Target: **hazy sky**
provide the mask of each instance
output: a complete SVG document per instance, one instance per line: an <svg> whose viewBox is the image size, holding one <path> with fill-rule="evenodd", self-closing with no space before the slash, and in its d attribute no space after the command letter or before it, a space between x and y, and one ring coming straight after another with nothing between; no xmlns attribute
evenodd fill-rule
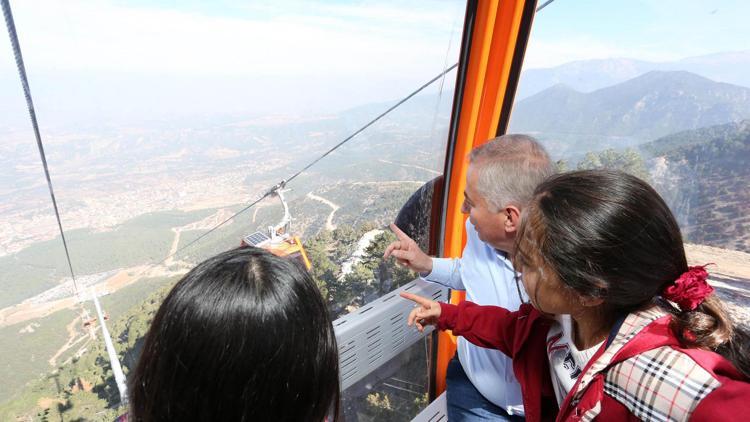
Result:
<svg viewBox="0 0 750 422"><path fill-rule="evenodd" d="M119 119L128 116L213 112L287 113L291 114L331 112L367 102L388 100L405 94L439 72L447 61L456 60L465 5L455 1L391 3L385 2L356 3L315 1L295 2L266 2L262 5L210 2L210 10L198 2L128 2L53 0L13 2L16 22L38 107L58 116L72 110L85 110L92 120L115 113ZM3 35L0 46L0 69L3 76L0 94L18 88L7 38Z"/></svg>
<svg viewBox="0 0 750 422"><path fill-rule="evenodd" d="M746 50L750 49L750 30L747 22L750 15L750 2L746 0L628 0L624 1L604 0L557 0L537 14L526 59L526 67L550 67L574 60L622 57L653 61L667 61L719 52Z"/></svg>
<svg viewBox="0 0 750 422"><path fill-rule="evenodd" d="M125 122L182 115L219 113L252 114L316 114L333 112L359 104L398 98L439 72L444 65L455 61L458 54L465 4L458 1L280 1L266 2L184 1L28 0L11 2L40 118L52 125L72 126L96 122ZM747 49L748 31L743 19L750 15L750 1L651 0L647 1L556 0L537 16L525 68L553 66L573 60L614 57L627 57L659 61L715 52ZM0 112L7 117L0 125L25 124L24 107L7 36L0 36Z"/></svg>

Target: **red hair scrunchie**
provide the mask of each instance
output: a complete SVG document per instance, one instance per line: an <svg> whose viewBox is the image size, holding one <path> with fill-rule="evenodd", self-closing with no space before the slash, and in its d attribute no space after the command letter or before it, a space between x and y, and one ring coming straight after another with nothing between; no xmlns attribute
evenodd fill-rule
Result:
<svg viewBox="0 0 750 422"><path fill-rule="evenodd" d="M707 283L708 273L704 267L712 264L707 264L702 266L692 266L688 267L688 271L682 274L679 278L669 285L663 291L662 296L666 299L677 304L682 311L691 311L695 309L710 295L714 292L714 288Z"/></svg>

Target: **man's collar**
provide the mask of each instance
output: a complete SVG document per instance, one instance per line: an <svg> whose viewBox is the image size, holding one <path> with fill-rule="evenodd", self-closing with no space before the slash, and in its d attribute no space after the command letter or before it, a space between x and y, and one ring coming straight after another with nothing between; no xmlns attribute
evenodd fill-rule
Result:
<svg viewBox="0 0 750 422"><path fill-rule="evenodd" d="M493 248L497 254L508 260L510 259L510 257L509 253L495 248Z"/></svg>

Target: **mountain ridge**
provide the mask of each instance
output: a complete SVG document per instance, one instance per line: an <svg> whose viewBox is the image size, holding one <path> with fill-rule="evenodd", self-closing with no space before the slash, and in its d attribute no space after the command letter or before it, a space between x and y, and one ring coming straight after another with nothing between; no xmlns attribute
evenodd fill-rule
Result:
<svg viewBox="0 0 750 422"><path fill-rule="evenodd" d="M613 58L571 61L554 67L528 69L523 72L516 97L520 100L527 98L557 83L565 83L582 92L591 92L601 88L622 82L653 70L685 70L717 81L731 83L735 85L750 87L750 74L741 70L750 67L750 50L742 50L687 57L679 60L664 62L654 62L629 58Z"/></svg>
<svg viewBox="0 0 750 422"><path fill-rule="evenodd" d="M629 80L588 93L580 92L565 85L558 84L517 103L511 123L511 130L517 132L536 132L638 137L645 141L667 135L674 132L725 123L750 117L750 88L719 82L685 71L652 71Z"/></svg>

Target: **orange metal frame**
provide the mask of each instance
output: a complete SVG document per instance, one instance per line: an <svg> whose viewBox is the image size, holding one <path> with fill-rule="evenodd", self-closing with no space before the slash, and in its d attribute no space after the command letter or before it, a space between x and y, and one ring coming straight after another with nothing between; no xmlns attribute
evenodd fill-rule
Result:
<svg viewBox="0 0 750 422"><path fill-rule="evenodd" d="M294 236L294 241L298 249L301 254L303 261L308 271L311 269L311 263L308 258L306 251L301 242L299 238L300 237Z"/></svg>
<svg viewBox="0 0 750 422"><path fill-rule="evenodd" d="M444 257L460 257L465 243L464 223L466 217L461 212L468 163L466 157L473 147L482 144L496 136L505 97L513 98L515 86L508 92L509 80L513 69L514 56L518 47L518 37L524 11L530 3L536 4L536 0L516 0L512 1L480 0L477 5L476 20L474 25L462 100L455 145L453 166L450 170L450 181L447 192L448 202L444 235ZM436 393L440 394L445 388L445 374L448 363L456 351L456 339L449 333L439 333L436 369ZM457 303L464 299L464 292L453 292L450 303Z"/></svg>

